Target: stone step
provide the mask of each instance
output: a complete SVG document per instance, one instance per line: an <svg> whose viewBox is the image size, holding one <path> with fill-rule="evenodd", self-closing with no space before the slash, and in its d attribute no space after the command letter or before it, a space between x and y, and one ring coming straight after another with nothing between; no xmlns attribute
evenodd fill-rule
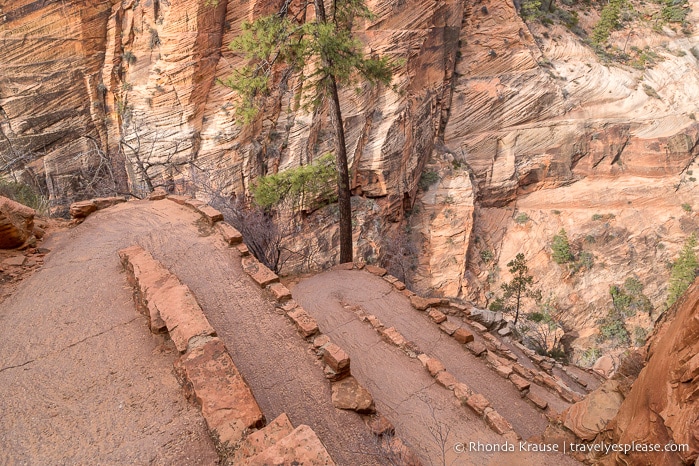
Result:
<svg viewBox="0 0 699 466"><path fill-rule="evenodd" d="M245 458L254 456L269 448L291 433L294 429L286 413L282 413L265 427L258 431L251 433L242 443L236 452L233 458L233 464L239 464L243 463Z"/></svg>
<svg viewBox="0 0 699 466"><path fill-rule="evenodd" d="M307 466L331 466L335 464L322 443L313 430L308 425L300 425L290 433L277 441L272 445L254 456L245 459L239 464L249 466L288 465L296 464Z"/></svg>

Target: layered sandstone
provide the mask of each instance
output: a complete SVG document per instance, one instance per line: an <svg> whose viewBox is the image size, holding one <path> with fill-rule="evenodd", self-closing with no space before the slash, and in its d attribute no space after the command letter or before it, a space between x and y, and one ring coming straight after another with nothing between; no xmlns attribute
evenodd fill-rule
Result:
<svg viewBox="0 0 699 466"><path fill-rule="evenodd" d="M437 2L376 0L368 2L376 17L355 27L367 51L400 59L391 86L364 86L359 94L348 88L341 93L352 179L356 253L367 263L379 259L388 232L407 226L419 256L408 285L422 293L466 298L485 305L508 277L506 263L523 251L540 287L564 310L583 347L593 344L593 328L610 304L609 287L637 274L656 310L665 302L668 274L665 263L673 259L687 236L699 227L696 215L682 206L699 206L695 162L698 140L699 67L693 51L699 37L671 31L654 32L641 23L613 33L611 41L620 47L649 47L662 58L642 71L620 64L604 64L584 42L561 25L524 24L510 0L441 0ZM259 175L303 164L333 148L333 133L324 109L311 114L296 106L297 78L280 73L257 121L243 128L234 115L235 92L219 84L244 63L227 45L240 34L243 22L277 10L283 2L186 0L172 3L159 0L49 3L11 0L0 10L0 154L3 166L25 180L42 179L54 200L70 200L107 183L141 196L157 184L178 191L196 191L204 199L213 191L242 196ZM289 268L326 267L334 262L338 239L332 205L311 215L285 245L306 257L285 262ZM594 265L574 274L550 261L550 238L564 227L576 248L594 255ZM580 10L581 24L589 31L599 12ZM418 188L425 170L436 173L438 182ZM639 318L632 325L648 329L655 315ZM690 22L696 22L697 1L693 0Z"/></svg>

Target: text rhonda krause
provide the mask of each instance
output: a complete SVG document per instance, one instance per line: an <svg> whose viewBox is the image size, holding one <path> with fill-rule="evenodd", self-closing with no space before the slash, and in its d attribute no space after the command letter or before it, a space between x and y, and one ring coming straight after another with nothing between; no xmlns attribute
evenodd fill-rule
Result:
<svg viewBox="0 0 699 466"><path fill-rule="evenodd" d="M454 449L456 453L471 452L513 452L517 451L524 452L584 452L582 453L593 452L607 454L614 452L626 454L634 452L684 452L689 451L689 445L685 444L678 444L670 443L665 445L659 444L639 443L633 442L629 444L599 443L591 443L587 444L579 443L565 443L561 445L557 444L521 442L516 444L507 441L503 443L489 443L475 442L459 443L455 444Z"/></svg>

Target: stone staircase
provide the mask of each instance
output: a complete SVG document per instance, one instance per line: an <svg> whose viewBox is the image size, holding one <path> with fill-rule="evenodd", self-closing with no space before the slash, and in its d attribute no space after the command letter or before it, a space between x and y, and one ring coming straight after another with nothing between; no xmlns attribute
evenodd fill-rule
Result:
<svg viewBox="0 0 699 466"><path fill-rule="evenodd" d="M130 283L134 286L134 296L137 307L148 319L152 333L168 333L181 356L174 363L176 375L187 398L198 404L224 464L245 465L300 464L311 466L326 466L335 464L315 432L307 425L293 426L284 413L265 427L265 419L251 390L233 362L224 343L220 340L188 288L140 246L132 246L118 252Z"/></svg>

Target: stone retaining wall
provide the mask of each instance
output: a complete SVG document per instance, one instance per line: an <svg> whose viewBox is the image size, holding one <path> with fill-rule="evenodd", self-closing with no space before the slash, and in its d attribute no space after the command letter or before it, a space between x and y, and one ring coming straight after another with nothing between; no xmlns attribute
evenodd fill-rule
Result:
<svg viewBox="0 0 699 466"><path fill-rule="evenodd" d="M281 458L290 464L302 460L305 465L335 465L316 434L307 426L301 425L294 430L286 418L288 426L280 432L275 423L271 430L277 429L275 435L267 435L269 430L265 425L265 418L249 387L233 362L224 344L216 335L190 290L146 251L138 246L132 246L118 252L127 274L128 280L134 287L134 296L138 309L148 317L150 329L155 333L168 332L181 355L175 362L175 373L188 398L199 405L206 423L219 451L235 452L236 464L259 465L267 464L269 458ZM266 440L256 448L250 448L253 432ZM238 452L240 445L248 445L246 454Z"/></svg>

